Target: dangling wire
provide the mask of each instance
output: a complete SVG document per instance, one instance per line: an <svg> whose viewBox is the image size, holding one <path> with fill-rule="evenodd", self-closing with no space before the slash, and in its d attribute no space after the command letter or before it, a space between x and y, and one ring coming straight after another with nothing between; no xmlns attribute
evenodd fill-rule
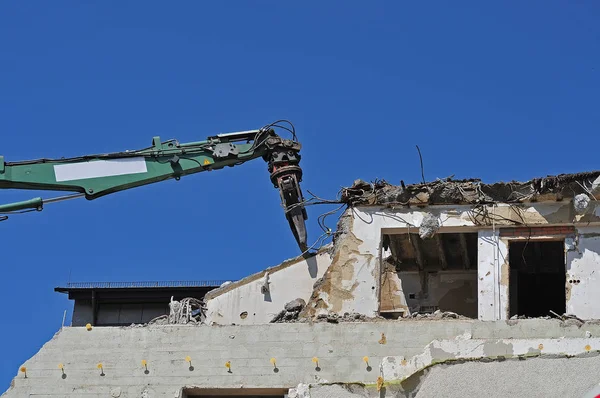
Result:
<svg viewBox="0 0 600 398"><path fill-rule="evenodd" d="M342 204L342 205L333 210L327 212L322 214L318 217L318 223L321 228L325 233L329 233L330 234L332 233L332 229L328 227L325 223L326 219L331 215L336 213L344 207L346 206L346 204Z"/></svg>
<svg viewBox="0 0 600 398"><path fill-rule="evenodd" d="M313 249L318 246L317 251L321 249L325 243L326 239L332 235L331 232L324 232L315 242L315 243L306 250L300 254L301 257Z"/></svg>

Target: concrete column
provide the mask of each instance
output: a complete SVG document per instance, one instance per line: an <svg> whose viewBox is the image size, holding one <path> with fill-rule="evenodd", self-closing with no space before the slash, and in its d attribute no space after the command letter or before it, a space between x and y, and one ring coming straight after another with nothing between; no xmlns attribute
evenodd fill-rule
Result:
<svg viewBox="0 0 600 398"><path fill-rule="evenodd" d="M490 230L480 230L478 233L478 318L481 320L491 321L508 319L509 299L508 291L509 283L508 246L505 242L500 240L498 230L494 231Z"/></svg>
<svg viewBox="0 0 600 398"><path fill-rule="evenodd" d="M566 260L566 312L577 316L583 319L600 319L600 306L597 305L600 300L600 275L598 275L598 269L600 269L600 236L598 227L580 227L577 231L577 236L575 240L570 239L565 240Z"/></svg>

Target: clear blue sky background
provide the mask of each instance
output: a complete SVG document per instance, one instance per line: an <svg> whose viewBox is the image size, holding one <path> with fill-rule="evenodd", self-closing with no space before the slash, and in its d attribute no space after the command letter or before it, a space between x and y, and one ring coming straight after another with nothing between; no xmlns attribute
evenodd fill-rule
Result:
<svg viewBox="0 0 600 398"><path fill-rule="evenodd" d="M136 149L148 146L153 135L193 142L216 133L256 128L281 117L294 121L303 147L304 188L329 198L356 179L416 182L421 178L415 143L423 150L426 178L479 177L487 181L519 179L599 168L598 152L600 116L600 7L597 2L521 1L492 3L478 1L413 3L394 1L282 2L278 1L168 2L146 1L116 2L2 2L0 6L0 152L8 161ZM71 281L99 281L237 279L298 254L262 159L243 166L140 188L90 202L80 200L49 206L42 212L13 217L0 225L1 271L0 390L7 388L18 367L59 329L64 311L73 304L52 289ZM32 198L37 192L0 191L0 203ZM330 208L309 208L310 239L318 238L317 216Z"/></svg>

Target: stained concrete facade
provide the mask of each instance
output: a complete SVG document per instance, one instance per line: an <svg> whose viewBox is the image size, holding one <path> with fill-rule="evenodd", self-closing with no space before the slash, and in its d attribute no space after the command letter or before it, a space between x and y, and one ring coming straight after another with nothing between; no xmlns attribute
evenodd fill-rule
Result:
<svg viewBox="0 0 600 398"><path fill-rule="evenodd" d="M434 370L440 366L461 367L467 361L475 363L461 380L482 372L488 375L505 367L506 360L519 364L534 361L530 366L543 372L555 368L557 359L563 362L571 374L600 367L600 325L588 323L580 327L556 320L531 320L484 322L474 320L434 321L403 320L331 324L327 323L313 324L304 323L245 326L189 326L179 325L120 328L98 327L88 331L84 328L68 327L59 332L32 358L23 364L27 373L18 373L4 397L142 397L146 398L165 397L175 398L214 389L234 396L259 388L266 392L287 390L308 383L309 397L329 397L338 388L331 384L340 383L349 396L428 397L438 380L447 380L449 369ZM580 396L599 381L590 376L584 380L578 376L579 385L568 384L573 396ZM563 376L553 376L545 379L556 393L543 396L561 396ZM459 390L463 396L477 396L464 387ZM377 392L377 380L380 376L385 390ZM527 388L514 396L533 396ZM539 383L542 376L533 374L533 383ZM356 392L348 391L353 384Z"/></svg>
<svg viewBox="0 0 600 398"><path fill-rule="evenodd" d="M408 311L408 299L402 290L402 279L398 276L395 282L386 284L386 273L382 261L386 255L382 243L384 234L403 234L418 231L422 221L427 214L433 214L440 222L438 234L456 232L474 232L478 233L477 268L477 312L479 320L500 320L509 318L509 277L508 250L509 242L516 240L564 240L567 281L567 308L569 313L588 319L600 319L600 308L594 299L600 290L600 281L594 272L600 265L600 204L592 202L585 222L579 221L583 218L575 212L571 203L546 202L524 204L519 206L500 204L486 207L486 219L479 219L472 206L428 206L422 209L391 209L374 206L352 208L347 211L340 224L340 235L335 245L331 264L322 281L313 293L304 313L310 316L333 313L357 312L371 316L378 316L382 296L398 296L391 299L398 304L400 310ZM521 232L509 237L503 235L502 230L516 226ZM531 228L538 228L539 233L531 237ZM580 281L574 284L570 280Z"/></svg>

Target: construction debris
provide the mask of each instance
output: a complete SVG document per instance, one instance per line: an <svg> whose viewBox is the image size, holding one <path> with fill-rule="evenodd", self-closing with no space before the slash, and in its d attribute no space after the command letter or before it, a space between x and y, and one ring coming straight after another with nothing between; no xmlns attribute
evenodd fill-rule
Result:
<svg viewBox="0 0 600 398"><path fill-rule="evenodd" d="M373 319L359 313L349 313L345 312L343 316L339 316L335 313L325 314L321 314L316 317L316 321L319 322L337 323L344 322L362 322L367 321ZM382 319L381 317L376 319Z"/></svg>
<svg viewBox="0 0 600 398"><path fill-rule="evenodd" d="M410 315L410 317L404 318L399 318L400 320L405 319L416 319L429 320L452 319L471 319L469 318L450 311L445 311L437 310L432 313L421 313L415 312Z"/></svg>
<svg viewBox="0 0 600 398"><path fill-rule="evenodd" d="M483 183L480 179L451 180L451 178L441 179L432 182L409 185L402 184L398 187L383 180L377 180L371 184L361 180L356 180L351 187L341 189L341 201L351 206L364 205L395 205L412 206L442 204L482 204L531 202L545 200L561 200L585 193L592 193L600 191L600 171L592 171L573 174L564 174L533 179L526 182L501 182L490 184Z"/></svg>
<svg viewBox="0 0 600 398"><path fill-rule="evenodd" d="M204 321L206 309L204 304L201 300L191 297L185 298L180 301L174 300L172 296L169 304L170 310L169 315L163 315L151 320L148 324L200 324Z"/></svg>
<svg viewBox="0 0 600 398"><path fill-rule="evenodd" d="M587 194L583 193L575 196L573 200L573 204L576 212L579 214L581 214L585 213L591 201L590 197Z"/></svg>
<svg viewBox="0 0 600 398"><path fill-rule="evenodd" d="M285 304L285 309L276 315L270 323L298 322L309 322L309 318L300 318L300 313L306 305L305 301L302 299L296 299ZM343 322L361 322L384 319L383 317L371 318L359 313L345 313L342 317L334 313L330 313L328 314L321 314L315 317L312 321L319 322L325 322L337 324Z"/></svg>
<svg viewBox="0 0 600 398"><path fill-rule="evenodd" d="M306 304L304 300L300 298L291 301L287 303L286 303L284 307L287 312L300 312L302 309Z"/></svg>
<svg viewBox="0 0 600 398"><path fill-rule="evenodd" d="M307 303L302 299L298 298L285 304L284 309L273 318L270 323L274 323L289 322L297 320L301 311Z"/></svg>
<svg viewBox="0 0 600 398"><path fill-rule="evenodd" d="M421 239L427 239L432 238L440 227L439 221L437 217L430 213L426 213L423 219L419 228L419 235Z"/></svg>

